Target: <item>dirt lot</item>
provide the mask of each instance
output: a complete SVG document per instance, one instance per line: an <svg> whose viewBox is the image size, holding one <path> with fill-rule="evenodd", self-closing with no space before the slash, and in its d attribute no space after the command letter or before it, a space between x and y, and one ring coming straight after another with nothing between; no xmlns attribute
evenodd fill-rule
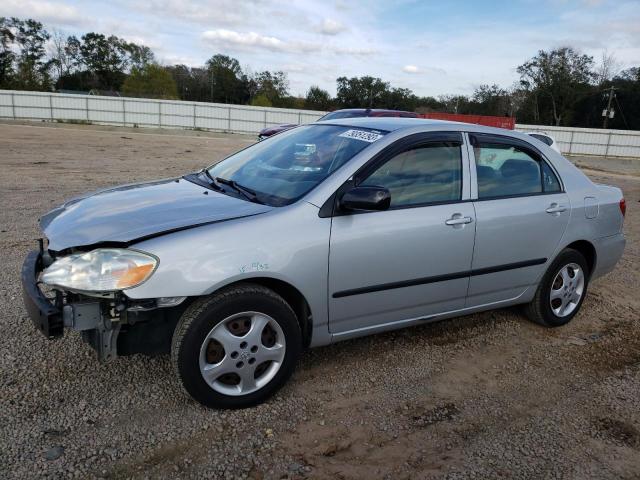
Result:
<svg viewBox="0 0 640 480"><path fill-rule="evenodd" d="M89 478L360 478L640 478L640 184L639 175L587 171L597 181L618 185L624 190L628 206L626 225L628 247L616 271L594 283L580 313L569 326L548 330L526 322L515 309L490 312L338 344L305 353L294 379L272 401L250 410L227 412L206 410L185 396L173 375L167 358L127 357L104 366L97 363L91 350L73 333L58 341L47 341L32 328L22 305L19 281L20 262L39 236L36 217L74 194L114 184L176 175L202 166L254 140L248 137L190 132L160 133L140 130L71 126L55 127L0 125L0 388L0 474L3 478L64 477Z"/></svg>

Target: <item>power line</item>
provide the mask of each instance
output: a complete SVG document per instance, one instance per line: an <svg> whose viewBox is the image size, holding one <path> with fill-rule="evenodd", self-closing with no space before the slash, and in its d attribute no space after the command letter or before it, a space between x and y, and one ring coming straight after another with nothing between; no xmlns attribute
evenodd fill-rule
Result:
<svg viewBox="0 0 640 480"><path fill-rule="evenodd" d="M609 93L607 106L602 115L603 115L604 118L603 123L603 129L606 129L608 124L608 120L610 116L612 116L613 112L611 108L612 101L614 96L615 87L611 86L609 89Z"/></svg>
<svg viewBox="0 0 640 480"><path fill-rule="evenodd" d="M628 130L629 128L621 106L616 95L615 98L616 103L618 107L623 120L625 125Z"/></svg>

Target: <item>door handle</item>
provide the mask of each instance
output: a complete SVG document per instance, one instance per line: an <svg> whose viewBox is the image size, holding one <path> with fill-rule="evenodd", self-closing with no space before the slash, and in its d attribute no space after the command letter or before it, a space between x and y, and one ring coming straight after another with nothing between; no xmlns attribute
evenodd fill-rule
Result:
<svg viewBox="0 0 640 480"><path fill-rule="evenodd" d="M552 214L558 214L563 212L567 210L567 207L560 205L556 203L552 203L546 210L547 213Z"/></svg>
<svg viewBox="0 0 640 480"><path fill-rule="evenodd" d="M453 226L467 224L471 223L474 220L470 217L466 217L459 214L454 214L451 218L445 221L445 225Z"/></svg>

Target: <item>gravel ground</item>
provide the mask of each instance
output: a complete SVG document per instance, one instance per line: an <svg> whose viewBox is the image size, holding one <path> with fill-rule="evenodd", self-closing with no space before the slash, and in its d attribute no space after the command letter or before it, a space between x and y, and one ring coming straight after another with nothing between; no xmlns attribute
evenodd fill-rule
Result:
<svg viewBox="0 0 640 480"><path fill-rule="evenodd" d="M526 322L516 309L498 310L338 344L305 353L293 379L272 401L253 409L229 412L206 410L185 396L173 375L168 358L126 357L104 366L97 363L91 350L73 333L58 341L47 341L32 328L22 305L19 281L20 262L38 237L37 217L69 196L108 185L175 175L205 165L253 141L251 137L193 132L167 132L75 126L43 127L0 124L0 246L0 473L3 478L314 478L452 478L640 478L640 297L636 294L640 279L640 177L588 170L597 181L617 185L624 189L628 207L626 225L628 247L616 271L594 283L580 313L568 327L550 330Z"/></svg>

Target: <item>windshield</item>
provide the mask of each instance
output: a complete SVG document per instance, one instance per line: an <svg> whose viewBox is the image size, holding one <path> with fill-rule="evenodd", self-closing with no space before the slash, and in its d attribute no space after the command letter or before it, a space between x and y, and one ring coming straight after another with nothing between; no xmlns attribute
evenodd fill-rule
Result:
<svg viewBox="0 0 640 480"><path fill-rule="evenodd" d="M208 169L208 173L211 178L230 180L242 188L250 190L260 202L275 206L287 205L299 199L369 145L382 137L386 132L368 129L328 125L307 125L287 131L255 144L229 157Z"/></svg>

